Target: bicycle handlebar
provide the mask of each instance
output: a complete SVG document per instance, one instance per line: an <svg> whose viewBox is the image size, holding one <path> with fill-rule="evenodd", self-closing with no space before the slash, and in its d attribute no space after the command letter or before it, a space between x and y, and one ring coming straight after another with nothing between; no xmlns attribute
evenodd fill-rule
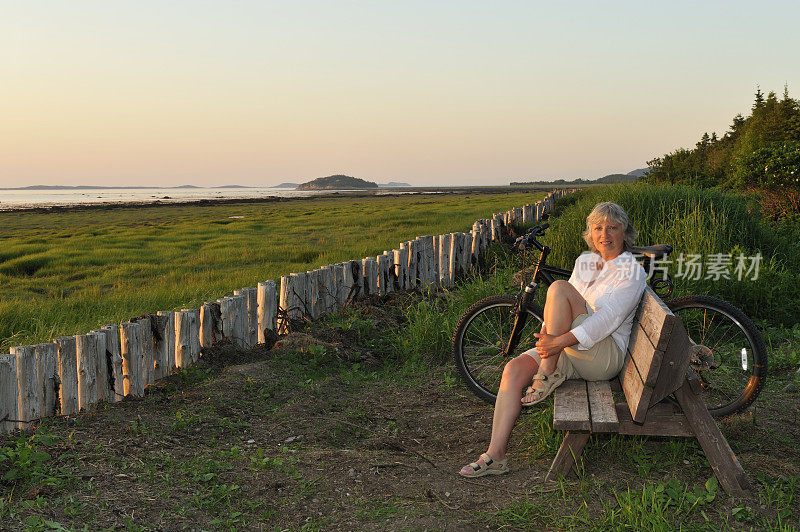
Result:
<svg viewBox="0 0 800 532"><path fill-rule="evenodd" d="M547 228L549 228L549 223L545 223L540 225L539 225L532 228L524 235L516 239L514 246L523 249L527 248L531 243L538 249L542 250L543 246L536 238L538 236L542 236Z"/></svg>

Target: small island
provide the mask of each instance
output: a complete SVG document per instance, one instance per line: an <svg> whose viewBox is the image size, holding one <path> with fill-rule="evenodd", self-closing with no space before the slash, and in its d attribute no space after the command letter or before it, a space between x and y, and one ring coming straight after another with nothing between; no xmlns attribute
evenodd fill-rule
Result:
<svg viewBox="0 0 800 532"><path fill-rule="evenodd" d="M378 189L377 183L345 175L330 175L332 176L323 177L298 185L296 190L350 190L373 189Z"/></svg>

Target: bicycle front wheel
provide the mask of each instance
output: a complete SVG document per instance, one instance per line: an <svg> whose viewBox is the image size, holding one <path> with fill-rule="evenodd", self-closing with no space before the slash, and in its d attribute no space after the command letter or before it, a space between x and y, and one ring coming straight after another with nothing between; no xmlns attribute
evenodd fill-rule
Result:
<svg viewBox="0 0 800 532"><path fill-rule="evenodd" d="M767 370L767 352L760 334L750 319L739 309L720 299L701 295L688 295L671 300L666 303L674 313L681 318L690 339L692 352L690 365L697 374L704 390L702 395L711 416L721 417L745 410L757 397L765 383Z"/></svg>
<svg viewBox="0 0 800 532"><path fill-rule="evenodd" d="M456 365L462 378L470 390L484 400L494 404L504 367L510 357L505 351L515 321L517 306L516 297L509 295L498 295L485 298L475 303L462 315L455 329L453 340L453 352ZM533 304L526 310L528 317L515 352L518 354L534 347L537 340L532 334L541 330L543 312L539 306Z"/></svg>

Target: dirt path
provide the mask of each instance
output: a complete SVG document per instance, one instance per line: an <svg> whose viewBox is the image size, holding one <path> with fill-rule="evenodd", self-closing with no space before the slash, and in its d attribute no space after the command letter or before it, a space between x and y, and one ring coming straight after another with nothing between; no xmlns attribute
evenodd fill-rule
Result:
<svg viewBox="0 0 800 532"><path fill-rule="evenodd" d="M346 341L334 342L329 330L314 338L301 333L272 350L259 349L247 354L224 347L207 359L225 362L225 366L213 365L190 370L152 389L148 397L105 406L90 415L50 423L46 429L59 438L49 450L53 466L63 478L61 486L35 485L5 510L2 527L21 528L28 522L47 530L47 522L91 530L115 527L154 530L198 529L331 530L391 529L454 530L591 526L598 515L603 519L623 507L613 492L677 480L682 485L702 485L712 474L696 445L687 441L612 437L594 438L587 448L587 469L580 482L546 486L540 484L559 441L548 425L552 412L545 409L525 414L510 445L511 474L467 481L456 474L459 468L485 450L492 410L469 394L444 366L400 377L375 360L375 354ZM725 423L724 430L750 475L800 475L800 468L793 442L799 441L797 393L791 406L773 407L775 393L768 387L757 425L747 418ZM712 521L729 520L738 503L719 495L703 509ZM746 507L774 516L779 510L756 499ZM688 522L704 522L699 511L691 511ZM676 519L674 506L665 518Z"/></svg>

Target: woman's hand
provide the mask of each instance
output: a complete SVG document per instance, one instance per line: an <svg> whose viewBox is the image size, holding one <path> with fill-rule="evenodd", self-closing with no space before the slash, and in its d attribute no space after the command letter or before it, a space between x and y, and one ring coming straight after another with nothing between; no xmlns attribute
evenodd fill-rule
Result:
<svg viewBox="0 0 800 532"><path fill-rule="evenodd" d="M536 343L535 346L540 357L545 358L559 354L564 348L579 343L571 331L557 337L543 332L541 333L534 333L534 336L539 339Z"/></svg>

